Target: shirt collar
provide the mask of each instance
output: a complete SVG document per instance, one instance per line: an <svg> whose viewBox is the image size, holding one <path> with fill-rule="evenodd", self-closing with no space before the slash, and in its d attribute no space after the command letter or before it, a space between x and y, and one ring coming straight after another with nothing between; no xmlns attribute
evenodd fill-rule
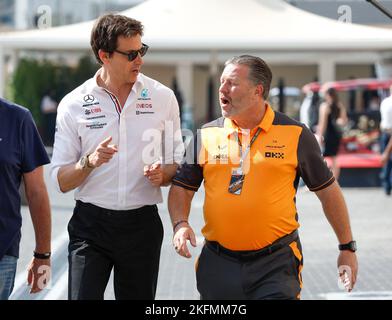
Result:
<svg viewBox="0 0 392 320"><path fill-rule="evenodd" d="M137 79L132 88L132 92L133 91L137 92L139 89L144 87L144 75L141 73L139 73L137 77ZM95 89L100 89L105 90L105 89L99 86L98 83L98 77L100 74L102 70L102 68L98 69L93 78L93 85Z"/></svg>
<svg viewBox="0 0 392 320"><path fill-rule="evenodd" d="M266 110L264 115L262 119L256 128L261 128L263 131L268 132L272 125L275 115L275 113L271 106L266 102ZM227 135L229 136L235 132L238 132L239 128L232 119L225 118L224 123L224 127L227 131Z"/></svg>

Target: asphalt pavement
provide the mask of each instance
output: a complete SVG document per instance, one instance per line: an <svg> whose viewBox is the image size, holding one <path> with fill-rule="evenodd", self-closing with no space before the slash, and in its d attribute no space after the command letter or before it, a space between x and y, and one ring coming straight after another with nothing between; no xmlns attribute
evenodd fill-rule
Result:
<svg viewBox="0 0 392 320"><path fill-rule="evenodd" d="M300 235L303 247L304 260L302 300L323 299L392 299L392 251L389 246L392 241L392 197L386 197L380 188L344 188L343 192L348 206L353 230L358 246L359 273L356 287L351 294L345 293L338 282L336 263L338 253L337 240L322 211L321 205L316 196L305 187L299 190L297 196L297 206L300 225ZM73 193L61 194L55 190L48 178L46 169L46 179L51 202L53 227L52 255L52 281L50 287L38 294L30 295L26 283L26 269L30 261L34 247L34 234L27 206L22 207L23 222L21 247L15 286L11 299L33 300L37 299L54 300L67 300L68 265L67 260L67 225L72 213L74 204ZM199 299L195 281L194 262L201 249L203 239L200 232L203 222L202 212L204 189L197 192L192 204L190 222L197 234L198 246L195 248L191 247L192 258L186 259L177 255L171 245L172 230L166 204L168 188L163 188L164 203L158 205L165 231L162 249L157 294L156 299L180 300L185 299ZM115 299L111 277L105 295L105 299Z"/></svg>

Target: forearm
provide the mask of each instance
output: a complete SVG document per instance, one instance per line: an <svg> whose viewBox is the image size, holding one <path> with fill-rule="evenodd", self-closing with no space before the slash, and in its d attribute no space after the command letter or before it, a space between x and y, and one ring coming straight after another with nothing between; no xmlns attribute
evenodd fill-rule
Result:
<svg viewBox="0 0 392 320"><path fill-rule="evenodd" d="M63 192L67 192L76 188L80 186L86 179L92 171L92 168L87 168L83 169L78 162L77 164L72 164L62 167L59 169L57 177L61 191Z"/></svg>
<svg viewBox="0 0 392 320"><path fill-rule="evenodd" d="M172 179L174 176L176 172L178 165L176 164L171 164L169 165L164 165L162 169L163 171L163 179L162 186L167 186L171 184Z"/></svg>
<svg viewBox="0 0 392 320"><path fill-rule="evenodd" d="M319 137L323 137L325 133L326 129L326 126L324 121L322 119L321 121L317 127L317 129L316 133Z"/></svg>
<svg viewBox="0 0 392 320"><path fill-rule="evenodd" d="M184 220L188 221L191 206L191 202L194 196L194 192L174 185L172 185L169 192L168 203L168 207L171 220L173 226L176 222Z"/></svg>
<svg viewBox="0 0 392 320"><path fill-rule="evenodd" d="M353 240L350 224L348 210L342 193L340 188L335 181L332 185L316 193L322 204L325 215L333 229L338 239L339 243L347 243Z"/></svg>
<svg viewBox="0 0 392 320"><path fill-rule="evenodd" d="M35 233L35 240L36 242L35 251L42 253L51 251L51 217L49 200L47 191L46 186L43 184L38 186L33 189L28 187L26 189L26 196L29 206L30 213Z"/></svg>

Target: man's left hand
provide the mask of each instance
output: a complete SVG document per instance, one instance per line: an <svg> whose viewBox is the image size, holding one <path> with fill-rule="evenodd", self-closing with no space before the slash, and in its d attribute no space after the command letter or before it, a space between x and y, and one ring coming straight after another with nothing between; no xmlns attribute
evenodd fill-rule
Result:
<svg viewBox="0 0 392 320"><path fill-rule="evenodd" d="M340 252L337 263L338 264L339 276L345 288L349 292L351 292L356 282L358 270L358 265L357 258L355 253L347 250L344 250Z"/></svg>
<svg viewBox="0 0 392 320"><path fill-rule="evenodd" d="M144 176L146 176L149 180L153 186L158 187L162 185L163 181L163 170L161 164L158 162L151 165L148 165L144 167Z"/></svg>
<svg viewBox="0 0 392 320"><path fill-rule="evenodd" d="M28 283L31 287L30 293L38 293L47 286L50 280L51 274L51 266L50 259L41 259L33 258L28 268L28 280L27 278Z"/></svg>

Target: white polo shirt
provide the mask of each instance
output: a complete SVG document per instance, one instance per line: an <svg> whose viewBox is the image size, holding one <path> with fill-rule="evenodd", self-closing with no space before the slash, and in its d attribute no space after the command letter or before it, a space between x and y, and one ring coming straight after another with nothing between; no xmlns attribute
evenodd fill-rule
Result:
<svg viewBox="0 0 392 320"><path fill-rule="evenodd" d="M97 84L97 77L102 70L98 70L95 76L65 96L59 104L57 116L57 123L51 169L51 177L57 188L61 192L57 177L60 167L76 163L84 155L92 153L101 141L112 135L112 143L118 145L118 151L110 161L93 170L82 185L75 190L75 199L108 209L117 210L127 210L163 202L160 187L153 187L147 178L143 174L144 165L160 160L167 164L181 162L184 150L180 128L179 109L177 101L172 90L158 82L140 73L122 109L115 96Z"/></svg>
<svg viewBox="0 0 392 320"><path fill-rule="evenodd" d="M383 130L392 130L392 96L389 96L383 100L380 106L381 119L380 128Z"/></svg>

